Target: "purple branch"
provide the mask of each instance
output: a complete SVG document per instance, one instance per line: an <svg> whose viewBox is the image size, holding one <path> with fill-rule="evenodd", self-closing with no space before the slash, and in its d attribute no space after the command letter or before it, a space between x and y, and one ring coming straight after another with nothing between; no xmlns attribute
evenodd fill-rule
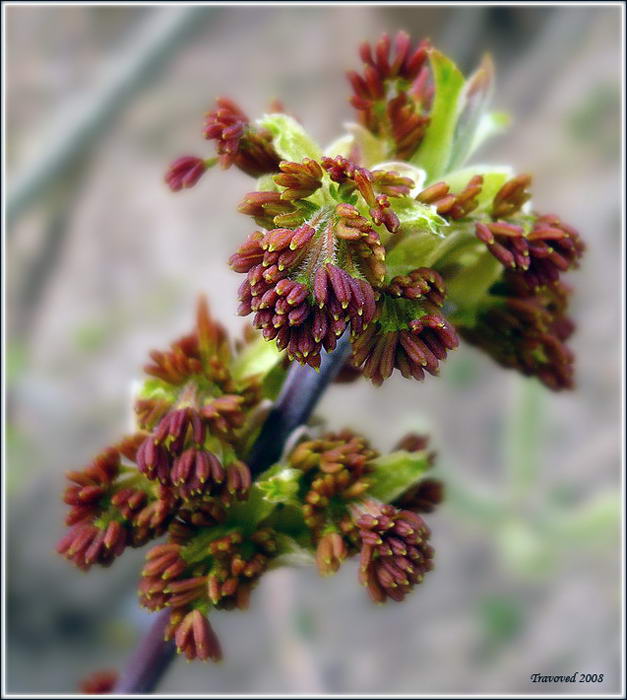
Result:
<svg viewBox="0 0 627 700"><path fill-rule="evenodd" d="M164 634L169 620L170 610L165 609L155 614L155 619L150 628L131 657L123 673L116 684L113 693L149 693L153 691L175 656L176 649L173 641L164 642Z"/></svg>
<svg viewBox="0 0 627 700"><path fill-rule="evenodd" d="M333 353L322 353L321 366L318 372L307 366L292 364L279 395L265 422L248 461L252 474L259 474L279 459L286 441L292 432L307 421L321 396L340 370L348 354L350 346L347 336L339 340L338 345ZM156 687L174 658L176 649L173 642L164 642L164 633L168 622L170 611L166 608L155 615L155 619L145 637L141 640L112 692L116 694L151 693Z"/></svg>

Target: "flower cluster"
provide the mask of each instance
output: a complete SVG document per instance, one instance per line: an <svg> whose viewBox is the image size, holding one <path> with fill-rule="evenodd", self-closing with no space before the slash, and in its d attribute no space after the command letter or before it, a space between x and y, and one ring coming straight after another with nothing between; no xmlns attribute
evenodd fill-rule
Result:
<svg viewBox="0 0 627 700"><path fill-rule="evenodd" d="M251 125L248 117L233 101L227 98L219 98L215 109L207 114L203 132L204 137L209 140L215 140L218 158L223 168L235 165L244 172L254 177L277 170L279 158L272 145L271 135L266 131Z"/></svg>
<svg viewBox="0 0 627 700"><path fill-rule="evenodd" d="M458 343L455 331L440 311L446 292L443 278L434 270L419 267L408 275L396 276L386 285L386 255L380 227L388 234L396 234L401 224L394 210L393 199L407 196L415 182L394 171L361 167L341 156L322 158L320 164L306 158L301 164L281 162L282 173L273 178L280 191L249 193L239 209L259 222L274 225L288 217L299 225L295 228L271 228L253 233L229 260L233 269L248 276L239 289L240 315L254 314L254 324L268 340L276 339L278 349L286 349L289 358L318 368L322 349L332 352L339 336L349 329L353 342L353 364L375 383L381 383L396 367L405 377L424 378L424 372L437 373L439 363ZM326 201L336 202L316 209L314 200L319 189ZM270 224L268 219L280 203L291 206L291 211L285 206Z"/></svg>
<svg viewBox="0 0 627 700"><path fill-rule="evenodd" d="M372 501L367 501L359 507L354 508L356 525L362 544L360 556L360 580L367 589L374 602L383 603L388 598L401 602L414 585L422 582L425 573L432 569L433 548L427 542L431 533L420 515L407 510L400 510L391 505L385 505Z"/></svg>
<svg viewBox="0 0 627 700"><path fill-rule="evenodd" d="M262 399L259 376L234 377L234 361L224 329L209 316L205 300L199 302L195 332L176 341L167 352L153 351L146 371L149 376L135 404L137 432L101 453L84 470L69 472L64 500L70 507L66 522L70 529L58 544L58 551L84 571L96 564L107 566L129 546L137 548L165 534L168 542L150 550L139 588L141 603L152 610L168 605L173 609L168 633L188 657L219 658L219 647L204 616L208 611L206 600L217 607L244 606L248 592L267 564L268 556L275 548L268 532L246 533L226 525L233 505L248 498L252 480L248 466L239 456L249 428L246 423ZM211 559L196 559L200 538ZM200 592L201 578L206 590L203 598ZM198 573L203 564L210 569Z"/></svg>
<svg viewBox="0 0 627 700"><path fill-rule="evenodd" d="M374 134L388 141L388 156L401 160L409 160L424 137L429 121L429 113L433 96L433 86L428 64L429 41L424 40L413 48L408 34L401 31L396 35L393 48L390 38L384 34L372 48L366 41L361 45L359 53L364 65L363 74L351 70L347 75L354 93L350 101L358 113L360 122Z"/></svg>
<svg viewBox="0 0 627 700"><path fill-rule="evenodd" d="M300 547L315 554L321 574L334 572L344 558L360 550L359 530L348 506L377 497L377 454L361 436L347 430L299 443L287 458L287 465L280 463L255 476L246 464L249 448L257 433L262 401L269 396L263 379L271 372L285 372L277 352L263 368L255 358L255 343L262 348L264 341L248 335L234 355L224 329L210 317L205 300L199 300L195 332L176 340L167 351L152 351L145 369L148 376L135 401L136 432L101 453L84 470L68 472L66 495L68 531L58 544L58 552L82 570L109 565L129 547L140 547L160 537L165 539L148 549L138 588L140 604L151 611L169 610L169 620L165 634L188 659L219 660L223 651L209 620L212 609L245 609L260 577L284 555ZM431 461L422 441L404 441L401 455L416 455L394 494L420 487L420 477ZM285 509L293 512L285 531Z"/></svg>
<svg viewBox="0 0 627 700"><path fill-rule="evenodd" d="M166 607L171 611L165 639L175 639L178 650L188 658L221 660L222 654L219 642L207 618L210 609L247 609L251 591L278 550L275 533L269 528L261 528L249 533L244 525L229 525L228 511L216 509L214 505L205 503L200 507L191 508L174 521L168 531L168 542L154 547L148 552L139 587L140 603L149 610L156 611Z"/></svg>
<svg viewBox="0 0 627 700"><path fill-rule="evenodd" d="M253 218L259 229L253 232L230 259L232 269L247 276L239 288L240 315L253 315L253 325L292 360L318 368L322 351L332 352L343 333L351 335L352 367L377 385L397 370L406 378L424 379L425 374L437 374L448 352L457 347L459 335L490 353L500 364L533 375L555 390L572 386L572 355L563 343L568 336L562 274L576 267L585 248L577 232L557 216L538 214L531 208L530 175L508 176L507 169L461 167L489 131L498 129L499 117L487 112L494 71L488 56L467 80L450 60L425 41L416 44L402 31L392 39L385 34L373 45L364 42L359 51L364 70L348 72L359 123L348 125L348 133L323 151L308 136L302 127L281 111L252 123L234 102L222 98L207 118L204 136L216 140L219 160L259 177L256 190L246 194L238 210ZM205 165L183 159L174 163L168 177L173 190L196 182ZM545 311L522 324L494 309L503 306L503 294L493 295L494 284L506 290L507 306L539 307ZM559 312L548 310L546 298L560 298Z"/></svg>
<svg viewBox="0 0 627 700"><path fill-rule="evenodd" d="M434 207L439 215L451 223L459 220L461 232L464 223L474 226L475 237L501 266L502 271L476 304L470 324L465 318L456 325L462 337L488 353L502 366L515 369L528 376L535 376L552 390L573 388L574 355L564 343L574 331L574 325L566 314L570 290L561 280L561 274L577 267L585 247L577 231L554 215L543 215L523 210L530 197L531 176L519 175L508 180L490 197L483 197L484 176L474 175L460 192L454 194L447 183L443 181L428 186L416 198Z"/></svg>
<svg viewBox="0 0 627 700"><path fill-rule="evenodd" d="M322 553L332 544L333 536L340 532L347 534L354 527L347 511L340 511L335 507L338 501L349 502L362 496L370 486L367 476L371 470L370 462L379 455L372 449L364 438L349 431L345 430L337 434L329 433L318 439L303 442L295 448L288 458L290 466L305 473L302 483L304 494L302 510L305 523L311 531L314 541L318 547L318 562L321 573L329 573L328 567L333 565ZM345 557L348 549L344 542L341 547Z"/></svg>
<svg viewBox="0 0 627 700"><path fill-rule="evenodd" d="M574 354L564 343L574 331L574 324L565 313L571 290L562 283L543 287L532 293L515 277L508 275L504 283L495 285L479 311L475 325L461 330L464 338L486 352L504 367L515 369L528 376L535 376L551 389L556 390L573 388Z"/></svg>
<svg viewBox="0 0 627 700"><path fill-rule="evenodd" d="M218 161L224 170L234 165L247 174L254 177L277 171L280 159L273 147L271 135L267 130L256 128L238 105L228 98L219 98L214 110L207 112L202 132L205 139L215 141L217 156L205 159L197 156L188 155L177 158L170 165L164 177L166 183L173 192L195 186L207 170L214 166Z"/></svg>
<svg viewBox="0 0 627 700"><path fill-rule="evenodd" d="M574 355L564 343L574 331L574 325L566 314L571 291L561 280L561 274L577 267L585 247L577 231L554 215L542 215L523 211L523 206L531 197L528 188L531 182L530 175L521 175L506 181L493 197L487 210L469 218L475 229L475 235L504 270L476 306L473 324L460 323L457 327L465 339L483 349L502 366L515 369L528 376L535 376L549 388L556 390L573 388ZM418 196L424 201L430 200L442 216L456 218L461 199L466 215L477 207L483 179L476 178L458 195L449 195L446 183L436 183ZM465 195L472 190L473 194L470 200Z"/></svg>
<svg viewBox="0 0 627 700"><path fill-rule="evenodd" d="M485 137L502 127L503 116L487 111L494 70L488 57L467 80L451 60L422 40L416 47L405 33L360 47L363 71L349 73L358 122L324 150L278 105L254 123L231 99L221 98L205 118L203 136L216 144L216 158L185 156L173 161L164 178L174 192L194 186L212 165L234 166L258 180L239 205L239 212L254 219L256 228L229 258L231 269L240 275L239 315L252 317L252 327L233 351L225 332L200 301L194 332L174 342L166 352L153 351L135 402L134 432L100 454L84 470L68 472L66 533L57 550L82 570L111 564L128 547L140 547L161 536L148 552L139 585L139 603L150 610L169 610L166 635L188 659L220 659L223 651L208 619L213 609L247 608L251 592L263 574L295 554L315 561L322 576L336 572L346 558L359 555L359 579L375 602L403 599L434 565L429 529L422 518L443 500L442 483L424 475L434 461L424 436L407 435L389 455L379 455L364 437L350 430L308 434L273 465L256 463L255 447L269 404L277 397L290 360L318 370L323 352L332 352L343 335L352 347L341 380L364 376L378 386L395 372L417 381L434 374L462 338L482 349L503 366L537 378L556 391L573 386L573 355L565 343L575 327L566 314L570 293L561 276L577 266L585 248L578 233L557 216L538 213L532 206L529 175L514 176L509 168L463 166Z"/></svg>
<svg viewBox="0 0 627 700"><path fill-rule="evenodd" d="M299 486L303 501L302 512L316 550L316 562L321 575L336 573L345 558L360 553L359 579L375 602L382 603L388 598L401 601L414 585L421 582L425 573L432 568L433 549L426 543L431 533L417 512L432 512L442 498L441 483L434 479L420 479L407 489L400 493L393 504L385 504L373 496L380 475L379 454L370 447L366 439L348 430L337 433L328 433L317 439L304 441L297 445L286 460L290 467L303 473ZM433 455L427 452L427 438L409 435L399 442L398 447L404 454L420 454L420 473L432 466Z"/></svg>

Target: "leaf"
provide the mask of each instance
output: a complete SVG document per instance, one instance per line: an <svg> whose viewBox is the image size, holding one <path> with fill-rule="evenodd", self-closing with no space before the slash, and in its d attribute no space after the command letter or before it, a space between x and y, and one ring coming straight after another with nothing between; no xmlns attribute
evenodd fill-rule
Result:
<svg viewBox="0 0 627 700"><path fill-rule="evenodd" d="M509 166L498 166L484 165L480 164L455 171L446 175L445 180L450 187L451 191L458 192L464 188L472 177L476 175L481 175L483 179L482 189L477 198L478 205L472 214L476 214L491 208L494 197L503 184L514 176L514 170Z"/></svg>
<svg viewBox="0 0 627 700"><path fill-rule="evenodd" d="M380 329L382 333L393 332L399 330L408 328L410 322L423 316L426 312L419 301L405 298L393 298L389 296L384 296L381 303L377 318Z"/></svg>
<svg viewBox="0 0 627 700"><path fill-rule="evenodd" d="M394 277L400 275L404 275L414 270L418 267L425 265L424 261L432 252L437 247L441 240L430 233L421 233L423 234L410 236L403 240L393 248L386 258L386 277L389 281Z"/></svg>
<svg viewBox="0 0 627 700"><path fill-rule="evenodd" d="M333 158L337 156L348 157L354 144L354 137L350 134L345 134L332 142L329 146L324 149L324 155Z"/></svg>
<svg viewBox="0 0 627 700"><path fill-rule="evenodd" d="M269 568L274 569L283 566L310 566L315 564L315 556L312 550L303 546L294 538L279 532L277 537L279 554L270 561Z"/></svg>
<svg viewBox="0 0 627 700"><path fill-rule="evenodd" d="M256 486L263 492L263 498L271 503L284 503L299 506L300 504L297 498L300 482L303 472L298 469L284 467L265 479L256 481Z"/></svg>
<svg viewBox="0 0 627 700"><path fill-rule="evenodd" d="M270 516L278 505L266 499L263 490L258 487L258 482L254 482L252 486L247 500L243 502L237 502L231 505L227 512L227 518L226 525L233 524L245 527L246 531L253 532L256 528L258 523Z"/></svg>
<svg viewBox="0 0 627 700"><path fill-rule="evenodd" d="M359 163L365 167L372 168L374 163L382 161L386 156L386 148L384 142L373 134L368 130L359 124L350 122L343 125L347 132L348 132L331 143L324 151L324 155L331 157L340 156L350 159L356 155Z"/></svg>
<svg viewBox="0 0 627 700"><path fill-rule="evenodd" d="M282 356L274 343L267 342L264 338L260 337L252 343L246 346L234 361L231 368L232 376L237 382L253 376L259 376L263 377L269 373L280 361Z"/></svg>
<svg viewBox="0 0 627 700"><path fill-rule="evenodd" d="M393 208L398 217L401 224L400 230L396 235L404 233L421 232L427 232L439 237L443 237L442 229L449 226L447 220L440 216L432 206L423 204L409 197L403 197L393 201Z"/></svg>
<svg viewBox="0 0 627 700"><path fill-rule="evenodd" d="M456 125L460 109L460 100L464 84L464 77L454 63L447 57L439 51L432 49L429 54L434 79L435 95L429 124L424 138L419 148L411 159L412 163L424 169L427 173L427 181L431 182L445 173L451 156Z"/></svg>
<svg viewBox="0 0 627 700"><path fill-rule="evenodd" d="M461 167L471 154L475 136L492 96L494 79L494 66L490 54L485 54L479 67L467 81L464 87L460 100L460 112L455 129L452 151L447 170Z"/></svg>
<svg viewBox="0 0 627 700"><path fill-rule="evenodd" d="M472 155L484 142L496 135L503 132L509 125L511 121L510 117L507 113L501 112L491 112L483 114L480 120L473 139L468 156Z"/></svg>
<svg viewBox="0 0 627 700"><path fill-rule="evenodd" d="M321 150L297 121L288 115L281 113L276 113L263 116L257 123L261 127L266 129L272 134L274 147L281 158L290 161L301 162L305 157L320 161L321 156Z"/></svg>
<svg viewBox="0 0 627 700"><path fill-rule="evenodd" d="M245 502L235 503L229 508L227 516L227 523L233 523L244 524L250 531L254 530L258 523L270 516L279 504L290 505L296 505L299 513L301 504L296 499L302 471L288 468L282 463L276 463L258 476L252 485L249 496Z"/></svg>
<svg viewBox="0 0 627 700"><path fill-rule="evenodd" d="M257 179L255 189L257 191L263 192L272 191L279 191L279 187L274 180L275 173L268 173L262 175Z"/></svg>
<svg viewBox="0 0 627 700"><path fill-rule="evenodd" d="M379 170L392 171L404 177L410 178L415 183L407 196L413 199L423 190L426 178L426 174L424 170L404 161L387 161L370 166L371 171ZM395 205L397 200L393 198L393 205Z"/></svg>
<svg viewBox="0 0 627 700"><path fill-rule="evenodd" d="M474 262L464 267L462 272L447 281L447 300L453 307L447 315L450 321L456 324L468 326L473 326L476 321L476 316L481 299L485 296L492 285L502 274L502 265L484 248L478 247L479 252Z"/></svg>
<svg viewBox="0 0 627 700"><path fill-rule="evenodd" d="M155 377L151 377L142 381L138 380L134 381L131 389L133 397L137 399L161 399L170 402L175 401L179 393L180 389Z"/></svg>
<svg viewBox="0 0 627 700"><path fill-rule="evenodd" d="M428 451L412 452L401 450L387 454L378 458L371 463L375 470L368 477L371 482L371 486L367 493L384 502L392 502L401 494L416 483L430 466Z"/></svg>
<svg viewBox="0 0 627 700"><path fill-rule="evenodd" d="M427 265L425 260L433 256L435 251L446 241L445 233L449 226L448 222L437 214L431 206L421 204L412 199L407 198L394 203L394 209L398 216L401 224L399 231L395 236L386 257L386 277L390 279L397 275L405 274L421 266Z"/></svg>
<svg viewBox="0 0 627 700"><path fill-rule="evenodd" d="M344 125L353 139L352 147L358 151L359 155L359 161L364 167L371 168L374 163L380 162L386 158L387 149L383 141L375 136L367 129L361 125L356 123L348 123Z"/></svg>

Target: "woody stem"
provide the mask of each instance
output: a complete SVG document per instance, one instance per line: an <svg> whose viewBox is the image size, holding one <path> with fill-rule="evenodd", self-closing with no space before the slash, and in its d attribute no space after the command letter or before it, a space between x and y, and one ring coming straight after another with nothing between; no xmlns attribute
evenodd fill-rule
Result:
<svg viewBox="0 0 627 700"><path fill-rule="evenodd" d="M252 475L259 474L279 459L286 441L294 430L307 421L321 396L340 370L348 354L350 346L348 337L344 336L338 342L336 349L331 353L322 352L320 371L293 363L284 382L282 389L263 426L260 434L252 450L248 462ZM139 644L112 692L116 694L152 693L175 657L175 643L162 641L169 618L170 611L166 609L156 613L154 622Z"/></svg>
<svg viewBox="0 0 627 700"><path fill-rule="evenodd" d="M307 421L324 391L333 380L341 368L350 348L348 337L344 336L338 342L336 349L331 353L322 352L321 364L318 372L307 366L302 366L295 363L291 366L278 398L271 410L252 449L248 464L253 475L260 473L277 461L280 457L285 443L292 432Z"/></svg>

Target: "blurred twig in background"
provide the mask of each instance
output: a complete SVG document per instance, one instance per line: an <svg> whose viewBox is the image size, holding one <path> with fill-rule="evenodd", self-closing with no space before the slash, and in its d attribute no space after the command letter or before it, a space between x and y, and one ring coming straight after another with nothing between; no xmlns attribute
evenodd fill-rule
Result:
<svg viewBox="0 0 627 700"><path fill-rule="evenodd" d="M36 158L36 162L26 165L23 171L16 176L7 201L6 212L8 229L22 213L64 175L66 171L98 143L113 124L114 119L163 68L176 50L181 47L192 29L197 30L218 8L195 6L186 6L179 8L165 8L151 14L143 30L130 41L127 49L114 57L104 71L92 94L84 98L81 105L72 105L67 108L67 124L62 132L49 139L49 149Z"/></svg>
<svg viewBox="0 0 627 700"><path fill-rule="evenodd" d="M558 481L552 489L538 489L540 471L544 466L541 457L546 436L543 406L547 398L546 393L536 381L517 376L510 376L511 406L506 413L506 426L502 447L503 481L494 488L470 483L463 477L461 465L455 465L445 470L450 507L462 518L491 533L495 552L504 570L522 579L538 580L549 575L561 562L565 553L574 550L591 555L596 550L615 546L620 519L620 505L618 495L611 489L602 489L583 498L575 506L567 495L563 498Z"/></svg>
<svg viewBox="0 0 627 700"><path fill-rule="evenodd" d="M12 331L20 338L28 338L40 302L60 260L75 202L81 198L77 195L95 149L112 128L118 115L133 102L185 44L192 34L221 9L216 7L187 6L180 8L166 8L152 11L137 35L130 39L126 48L109 60L92 92L67 106L58 117L59 130L47 139L48 147L32 163L27 163L15 177L6 204L7 239L11 236L20 217L36 204L45 204L47 213L39 244L26 265L16 293L16 312L13 317Z"/></svg>

